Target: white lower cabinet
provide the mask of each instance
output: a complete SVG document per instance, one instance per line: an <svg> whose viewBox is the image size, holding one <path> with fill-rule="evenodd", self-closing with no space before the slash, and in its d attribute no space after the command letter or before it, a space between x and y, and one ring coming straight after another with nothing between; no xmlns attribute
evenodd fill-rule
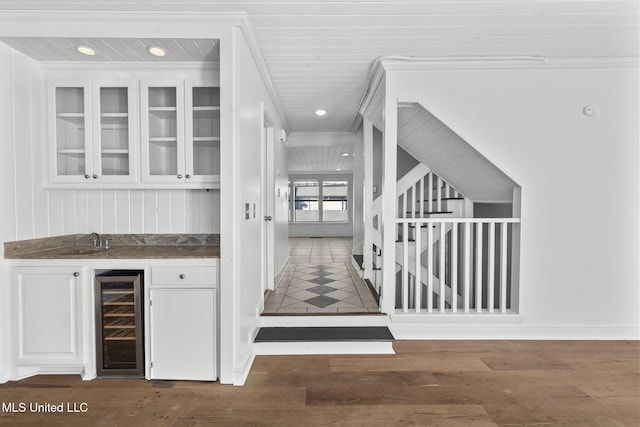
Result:
<svg viewBox="0 0 640 427"><path fill-rule="evenodd" d="M216 281L216 269L212 267L189 268L157 267L152 269L151 281L149 293L149 308L150 378L155 379L180 380L205 380L213 381L217 379L216 340L216 292L214 288ZM166 280L175 275L175 281ZM201 280L206 276L210 277L208 281ZM207 270L209 274L202 276Z"/></svg>
<svg viewBox="0 0 640 427"><path fill-rule="evenodd" d="M83 269L79 267L22 267L12 269L12 285L13 319L14 323L13 334L14 356L16 365L33 365L45 367L58 366L62 367L70 365L78 366L83 364L83 335L87 326L85 320L85 302L83 296Z"/></svg>

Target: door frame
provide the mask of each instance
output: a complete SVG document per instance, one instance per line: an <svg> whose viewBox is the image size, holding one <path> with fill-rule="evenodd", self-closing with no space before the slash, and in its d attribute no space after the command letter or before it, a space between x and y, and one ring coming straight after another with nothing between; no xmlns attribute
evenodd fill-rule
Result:
<svg viewBox="0 0 640 427"><path fill-rule="evenodd" d="M262 205L261 216L262 223L261 230L261 265L262 287L263 292L275 289L274 256L274 233L275 213L274 204L275 200L274 151L274 137L275 129L273 121L263 105L262 109L263 113L263 119L261 133L261 207ZM264 220L268 215L272 218L270 221Z"/></svg>

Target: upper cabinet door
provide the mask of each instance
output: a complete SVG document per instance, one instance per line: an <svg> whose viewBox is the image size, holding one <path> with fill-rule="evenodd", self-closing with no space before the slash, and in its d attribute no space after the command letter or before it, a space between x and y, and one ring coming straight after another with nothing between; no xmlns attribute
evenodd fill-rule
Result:
<svg viewBox="0 0 640 427"><path fill-rule="evenodd" d="M182 81L164 82L157 82L141 81L141 122L142 180L148 182L155 182L174 183L185 182L186 177L184 157L185 153L184 142L184 93Z"/></svg>
<svg viewBox="0 0 640 427"><path fill-rule="evenodd" d="M48 87L49 131L50 151L51 149L49 171L51 182L90 182L92 178L92 135L90 131L92 124L89 81L50 81Z"/></svg>
<svg viewBox="0 0 640 427"><path fill-rule="evenodd" d="M133 182L136 178L137 167L135 122L134 118L136 100L134 82L116 82L112 83L102 82L93 83L93 110L95 114L94 120L93 151L93 169L92 179L96 182Z"/></svg>
<svg viewBox="0 0 640 427"><path fill-rule="evenodd" d="M186 130L185 153L185 161L186 181L200 183L219 183L220 165L220 88L212 83L198 82L191 82L187 81L185 89L185 103L186 115L185 126Z"/></svg>

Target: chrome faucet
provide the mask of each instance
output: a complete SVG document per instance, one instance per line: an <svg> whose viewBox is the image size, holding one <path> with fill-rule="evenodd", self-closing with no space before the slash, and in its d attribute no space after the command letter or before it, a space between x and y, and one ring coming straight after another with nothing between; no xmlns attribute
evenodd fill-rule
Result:
<svg viewBox="0 0 640 427"><path fill-rule="evenodd" d="M103 241L99 234L95 232L93 232L89 235L88 239L93 241L93 244L94 248L99 249L109 249L109 244L108 240Z"/></svg>

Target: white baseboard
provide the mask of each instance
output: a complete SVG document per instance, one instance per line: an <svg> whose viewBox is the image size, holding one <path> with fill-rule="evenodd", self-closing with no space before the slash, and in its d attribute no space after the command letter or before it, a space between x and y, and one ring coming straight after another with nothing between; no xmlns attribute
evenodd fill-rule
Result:
<svg viewBox="0 0 640 427"><path fill-rule="evenodd" d="M343 342L272 342L258 343L254 344L254 352L258 355L315 355L338 354L395 354L392 346L392 342Z"/></svg>
<svg viewBox="0 0 640 427"><path fill-rule="evenodd" d="M290 258L288 255L284 262L277 274L275 275L274 280L274 289L278 287L284 275L290 264Z"/></svg>
<svg viewBox="0 0 640 427"><path fill-rule="evenodd" d="M640 339L640 328L626 327L578 326L573 325L559 326L525 326L518 324L440 324L434 327L423 324L405 324L391 323L389 328L396 340L636 340Z"/></svg>
<svg viewBox="0 0 640 427"><path fill-rule="evenodd" d="M242 363L240 367L234 369L233 378L233 386L242 386L244 385L249 374L256 355L254 352L249 357L245 359L244 363Z"/></svg>

